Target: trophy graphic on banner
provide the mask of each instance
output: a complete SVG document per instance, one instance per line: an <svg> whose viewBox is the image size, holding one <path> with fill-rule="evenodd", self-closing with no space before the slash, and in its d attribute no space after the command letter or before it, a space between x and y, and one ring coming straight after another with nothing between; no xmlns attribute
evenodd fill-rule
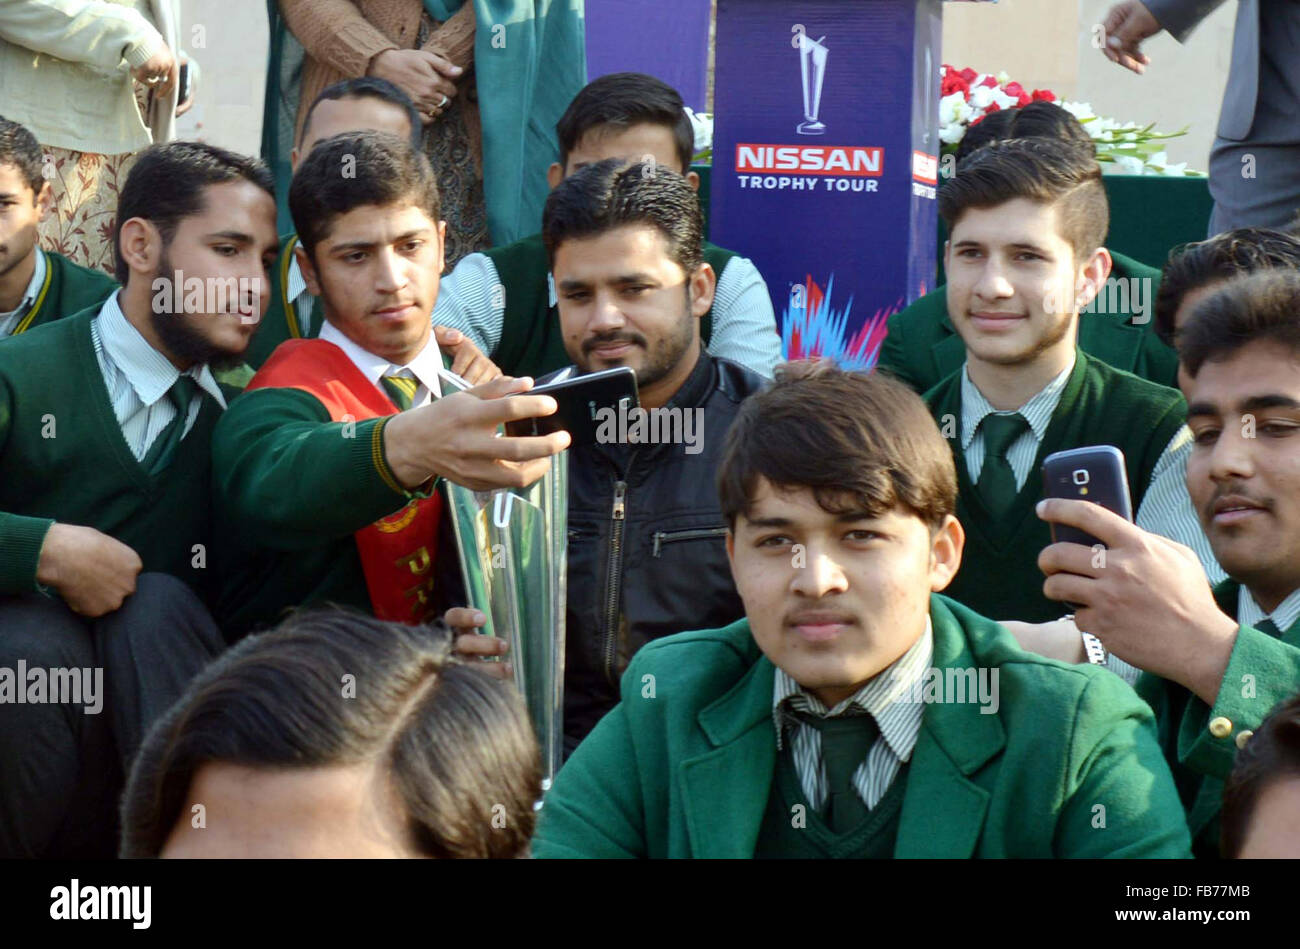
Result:
<svg viewBox="0 0 1300 949"><path fill-rule="evenodd" d="M818 118L828 50L823 44L825 36L813 41L802 31L799 35L799 46L804 115L805 121L797 125L797 133L804 135L820 135L825 133L825 126Z"/></svg>
<svg viewBox="0 0 1300 949"><path fill-rule="evenodd" d="M477 492L447 481L446 487L468 602L487 618L482 632L508 640L507 659L513 663L515 682L524 698L541 749L544 790L548 790L562 754L567 542L568 452L553 456L549 472L528 488Z"/></svg>

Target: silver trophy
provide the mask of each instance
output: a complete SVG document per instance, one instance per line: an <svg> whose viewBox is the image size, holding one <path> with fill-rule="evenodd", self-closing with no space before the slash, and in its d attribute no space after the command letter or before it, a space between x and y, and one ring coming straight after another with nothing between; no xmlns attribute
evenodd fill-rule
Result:
<svg viewBox="0 0 1300 949"><path fill-rule="evenodd" d="M547 474L527 488L478 492L447 482L446 487L468 602L488 619L482 632L508 640L507 659L513 663L515 682L525 700L542 753L543 789L548 790L559 766L563 745L563 699L567 558L568 454L563 452L553 457Z"/></svg>
<svg viewBox="0 0 1300 949"><path fill-rule="evenodd" d="M811 40L805 33L799 32L799 46L804 117L805 121L797 125L797 133L804 135L820 135L825 133L825 126L818 118L828 50L823 44L825 36L817 40Z"/></svg>

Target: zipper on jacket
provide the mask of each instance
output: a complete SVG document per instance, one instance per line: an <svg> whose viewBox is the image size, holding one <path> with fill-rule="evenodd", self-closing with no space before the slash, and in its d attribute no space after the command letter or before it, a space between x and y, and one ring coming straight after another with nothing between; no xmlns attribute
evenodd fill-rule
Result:
<svg viewBox="0 0 1300 949"><path fill-rule="evenodd" d="M675 531L656 531L653 535L653 547L652 556L656 558L660 557L661 547L663 543L696 539L725 535L727 531L727 527L715 527L717 528L690 529Z"/></svg>
<svg viewBox="0 0 1300 949"><path fill-rule="evenodd" d="M614 667L618 630L618 608L621 583L621 567L623 538L625 519L627 481L620 480L615 482L615 490L611 515L611 527L609 551L607 566L607 595L605 619L604 668L607 681L612 685L617 686Z"/></svg>

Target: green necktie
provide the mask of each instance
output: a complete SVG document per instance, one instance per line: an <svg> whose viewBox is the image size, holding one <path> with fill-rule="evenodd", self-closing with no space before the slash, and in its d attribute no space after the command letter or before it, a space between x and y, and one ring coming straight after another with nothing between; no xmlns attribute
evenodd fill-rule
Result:
<svg viewBox="0 0 1300 949"><path fill-rule="evenodd" d="M853 779L879 734L878 725L871 714L844 715L833 718L822 718L809 714L799 714L797 718L820 731L822 760L826 770L828 794L824 816L832 831L837 834L843 834L855 828L869 813L867 806L858 794Z"/></svg>
<svg viewBox="0 0 1300 949"><path fill-rule="evenodd" d="M386 375L381 377L381 384L389 396L402 412L411 408L413 403L415 394L420 384L416 379L398 375Z"/></svg>
<svg viewBox="0 0 1300 949"><path fill-rule="evenodd" d="M184 434L191 404L198 391L198 385L192 376L181 374L167 393L176 411L175 417L155 438L141 462L142 466L153 476L165 470L171 463Z"/></svg>
<svg viewBox="0 0 1300 949"><path fill-rule="evenodd" d="M988 512L996 517L1006 513L1011 506L1017 494L1015 475L1007 458L1007 451L1020 435L1029 428L1027 420L1018 413L1006 415L992 413L985 416L980 425L984 438L984 459L976 489Z"/></svg>

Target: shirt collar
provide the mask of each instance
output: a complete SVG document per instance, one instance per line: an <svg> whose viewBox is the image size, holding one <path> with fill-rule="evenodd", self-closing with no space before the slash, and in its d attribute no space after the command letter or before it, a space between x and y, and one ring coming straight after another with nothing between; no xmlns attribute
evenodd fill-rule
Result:
<svg viewBox="0 0 1300 949"><path fill-rule="evenodd" d="M405 365L395 364L362 348L345 335L328 319L323 322L319 337L339 347L366 377L373 384L378 386L381 376L395 374L405 368L435 397L442 397L438 372L443 368L442 355L432 331L425 346L415 358Z"/></svg>
<svg viewBox="0 0 1300 949"><path fill-rule="evenodd" d="M119 304L120 288L107 298L98 315L101 344L110 361L125 377L142 403L151 406L166 395L181 375L169 359L151 345L127 319ZM208 365L203 363L191 367L185 372L224 409L226 405L225 398Z"/></svg>
<svg viewBox="0 0 1300 949"><path fill-rule="evenodd" d="M287 298L291 301L296 301L298 297L307 291L307 286L296 255L290 249L291 259L288 267L285 288Z"/></svg>
<svg viewBox="0 0 1300 949"><path fill-rule="evenodd" d="M1025 418L1038 442L1043 440L1062 393L1077 361L1077 349L1066 368L1015 411ZM968 450L981 423L986 416L1001 411L992 406L971 379L967 363L962 367L961 380L962 429L962 451Z"/></svg>
<svg viewBox="0 0 1300 949"><path fill-rule="evenodd" d="M1300 617L1300 589L1295 590L1285 598L1271 614L1266 614L1244 584L1239 589L1237 618L1240 625L1256 626L1266 617L1272 621L1280 633L1284 633L1291 628Z"/></svg>
<svg viewBox="0 0 1300 949"><path fill-rule="evenodd" d="M915 726L902 729L881 728L881 732L899 760L908 761L919 734L920 716L907 712L914 712L914 685L922 679L931 662L933 654L933 637L931 621L927 614L925 631L902 656L863 685L855 694L828 710L820 700L805 690L791 676L778 666L775 671L773 710L778 749L782 748L785 720L782 709L789 701L821 717L837 717L852 708L868 712L880 723L897 706L902 715L899 720L915 722Z"/></svg>
<svg viewBox="0 0 1300 949"><path fill-rule="evenodd" d="M0 322L16 314L26 314L34 304L46 277L47 263L44 252L36 247L34 271L21 300L16 308L6 313L0 313Z"/></svg>

